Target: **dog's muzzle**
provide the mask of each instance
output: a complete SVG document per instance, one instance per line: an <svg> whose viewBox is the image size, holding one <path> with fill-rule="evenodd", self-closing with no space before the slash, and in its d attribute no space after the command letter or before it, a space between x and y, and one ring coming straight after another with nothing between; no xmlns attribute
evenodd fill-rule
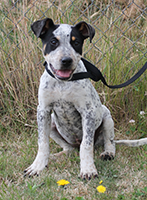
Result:
<svg viewBox="0 0 147 200"><path fill-rule="evenodd" d="M71 57L63 57L61 60L61 69L59 70L55 69L51 63L50 62L50 67L55 77L59 78L57 79L65 80L69 80L72 76L73 73L75 69L72 69L72 65L73 61Z"/></svg>

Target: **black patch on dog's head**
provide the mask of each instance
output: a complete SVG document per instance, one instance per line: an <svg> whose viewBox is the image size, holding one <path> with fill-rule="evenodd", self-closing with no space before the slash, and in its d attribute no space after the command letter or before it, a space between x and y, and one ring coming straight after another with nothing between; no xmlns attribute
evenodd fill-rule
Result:
<svg viewBox="0 0 147 200"><path fill-rule="evenodd" d="M46 55L50 53L50 52L54 50L58 47L60 43L58 39L56 38L52 32L53 31L49 32L48 32L44 38L42 39L43 45L43 49L44 55Z"/></svg>
<svg viewBox="0 0 147 200"><path fill-rule="evenodd" d="M74 26L72 28L71 34L71 38L70 42L72 46L75 50L77 52L80 54L82 54L82 49L83 43L86 38L90 37L90 42L91 42L95 34L95 32L94 28L90 25L83 21L81 22L80 22Z"/></svg>
<svg viewBox="0 0 147 200"><path fill-rule="evenodd" d="M84 40L84 38L77 29L78 28L73 27L71 33L70 43L72 47L73 47L75 51L81 55L82 55L82 48Z"/></svg>
<svg viewBox="0 0 147 200"><path fill-rule="evenodd" d="M52 51L56 49L59 45L59 43L58 39L54 37L53 32L53 31L59 27L59 25L55 25L53 21L51 20L53 19L47 18L46 19L40 20L37 21L32 24L31 27L32 30L37 37L41 38L43 45L43 47L44 55L48 54Z"/></svg>
<svg viewBox="0 0 147 200"><path fill-rule="evenodd" d="M54 24L53 20L49 18L46 18L42 20L39 20L35 22L31 25L31 28L34 33L36 36L42 38L40 39L44 38L45 35L49 30L50 32L56 29L57 27L58 26Z"/></svg>

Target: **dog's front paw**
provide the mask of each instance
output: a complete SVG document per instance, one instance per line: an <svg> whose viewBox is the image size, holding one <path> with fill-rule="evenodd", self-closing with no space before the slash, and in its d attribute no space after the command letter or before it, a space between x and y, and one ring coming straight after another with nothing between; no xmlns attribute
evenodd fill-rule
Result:
<svg viewBox="0 0 147 200"><path fill-rule="evenodd" d="M24 176L29 175L29 177L37 175L38 176L41 171L47 166L48 162L48 156L46 155L47 156L43 155L39 155L39 153L36 157L36 158L32 164L33 165L31 165L26 169L24 171Z"/></svg>
<svg viewBox="0 0 147 200"><path fill-rule="evenodd" d="M81 178L85 180L86 179L90 180L92 178L97 178L98 176L98 174L95 166L93 163L93 165L81 168L80 177Z"/></svg>
<svg viewBox="0 0 147 200"><path fill-rule="evenodd" d="M101 159L104 160L110 160L114 159L115 155L114 153L110 152L108 152L104 151L104 152L100 154Z"/></svg>

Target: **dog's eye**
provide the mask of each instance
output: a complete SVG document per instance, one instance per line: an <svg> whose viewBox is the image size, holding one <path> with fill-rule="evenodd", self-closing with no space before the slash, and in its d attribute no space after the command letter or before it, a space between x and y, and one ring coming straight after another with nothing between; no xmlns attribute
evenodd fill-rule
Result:
<svg viewBox="0 0 147 200"><path fill-rule="evenodd" d="M77 40L75 40L74 43L75 46L77 46L81 43Z"/></svg>
<svg viewBox="0 0 147 200"><path fill-rule="evenodd" d="M51 45L55 47L57 47L59 45L59 41L55 38L53 38L50 42Z"/></svg>

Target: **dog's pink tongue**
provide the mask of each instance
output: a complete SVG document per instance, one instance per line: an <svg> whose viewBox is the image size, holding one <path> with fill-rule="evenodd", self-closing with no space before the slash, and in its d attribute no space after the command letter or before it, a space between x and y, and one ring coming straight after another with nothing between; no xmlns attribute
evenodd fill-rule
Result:
<svg viewBox="0 0 147 200"><path fill-rule="evenodd" d="M70 77L71 73L71 70L57 70L56 74L61 77L66 78Z"/></svg>

